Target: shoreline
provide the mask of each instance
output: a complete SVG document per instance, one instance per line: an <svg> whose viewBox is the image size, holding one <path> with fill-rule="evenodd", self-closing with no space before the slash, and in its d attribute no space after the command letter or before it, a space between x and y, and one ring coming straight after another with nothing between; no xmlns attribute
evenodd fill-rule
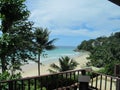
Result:
<svg viewBox="0 0 120 90"><path fill-rule="evenodd" d="M22 77L26 77L37 76L38 74L38 72L37 65L38 67L37 63L33 63L35 62L31 63L25 65L21 67L22 69L22 74L21 72L22 76ZM86 63L90 60L88 60L85 58L89 56L89 53L85 52L84 53L77 55L69 56L79 63L79 64L76 68L76 69L80 69L84 67L86 67ZM58 60L52 60L51 62L51 60L47 62L43 62L42 61L43 65L40 65L40 75L49 74L48 68L49 70L50 68L50 64L54 63L57 64L59 63Z"/></svg>

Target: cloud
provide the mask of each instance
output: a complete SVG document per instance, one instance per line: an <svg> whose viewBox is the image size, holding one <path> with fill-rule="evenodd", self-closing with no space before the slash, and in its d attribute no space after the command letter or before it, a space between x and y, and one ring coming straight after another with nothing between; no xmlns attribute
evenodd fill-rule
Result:
<svg viewBox="0 0 120 90"><path fill-rule="evenodd" d="M95 30L91 31L88 29L82 29L76 30L64 29L60 29L58 30L51 30L51 34L54 35L59 35L63 36L61 35L65 36L69 36L67 37L72 36L76 36L74 37L78 36L83 37L95 38L101 36L105 36L103 35L108 36L114 31L106 30L107 31L103 30ZM116 31L118 31L117 29Z"/></svg>
<svg viewBox="0 0 120 90"><path fill-rule="evenodd" d="M120 16L119 7L116 5L115 5L107 0L36 0L30 5L36 6L35 7L31 9L31 13L30 20L32 20L35 22L35 26L39 26L46 27L51 30L53 35L64 35L68 36L79 35L89 37L96 37L106 35L108 35L113 32L117 31L119 31L115 29L118 29L120 26L119 24L120 22L119 18L115 18L119 16ZM115 20L111 20L113 19L117 19ZM31 7L33 6L29 6ZM110 19L111 17L112 19Z"/></svg>

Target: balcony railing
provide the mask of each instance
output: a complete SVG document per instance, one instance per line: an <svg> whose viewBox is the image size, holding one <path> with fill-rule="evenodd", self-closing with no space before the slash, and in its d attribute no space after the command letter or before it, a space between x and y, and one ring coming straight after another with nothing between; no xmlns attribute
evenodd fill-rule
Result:
<svg viewBox="0 0 120 90"><path fill-rule="evenodd" d="M92 90L120 90L115 87L119 87L119 84L120 78L110 76L101 74L86 70L87 69L81 69L79 70L75 70L63 72L59 73L43 75L42 76L30 77L20 79L5 81L1 81L0 84L0 90L71 90L72 87L72 90L79 90L80 85L83 85L79 83L81 82L78 82L78 79L81 75L86 74L88 76L90 76L89 89Z"/></svg>

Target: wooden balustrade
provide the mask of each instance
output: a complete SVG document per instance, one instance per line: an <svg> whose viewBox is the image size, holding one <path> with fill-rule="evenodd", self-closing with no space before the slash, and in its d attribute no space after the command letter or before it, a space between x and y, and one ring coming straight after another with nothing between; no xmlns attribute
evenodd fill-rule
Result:
<svg viewBox="0 0 120 90"><path fill-rule="evenodd" d="M97 73L90 71L88 71L84 69L79 69L81 70L74 70L63 72L52 74L43 75L34 77L29 77L20 79L5 81L0 81L0 90L70 90L70 88L73 88L73 90L78 90L76 89L80 87L79 86L78 77L82 75L83 73L83 71L87 73L85 74L90 76L90 80L89 85L90 90L117 90L116 86L118 81L120 81L120 78L116 77L114 77L107 75Z"/></svg>

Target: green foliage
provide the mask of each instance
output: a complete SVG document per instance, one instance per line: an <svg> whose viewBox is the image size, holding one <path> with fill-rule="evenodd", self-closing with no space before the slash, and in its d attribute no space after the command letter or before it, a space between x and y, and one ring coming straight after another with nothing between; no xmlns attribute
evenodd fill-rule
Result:
<svg viewBox="0 0 120 90"><path fill-rule="evenodd" d="M78 64L76 61L67 56L59 58L59 65L54 64L54 63L50 65L50 66L52 69L50 69L48 70L52 73L61 72L63 71L72 70L76 68ZM54 69L55 70L51 70L53 69Z"/></svg>
<svg viewBox="0 0 120 90"><path fill-rule="evenodd" d="M21 74L19 73L15 73L17 74L11 75L8 71L4 71L6 72L0 73L0 81L4 81L13 80L21 78ZM8 83L1 83L2 90L8 90Z"/></svg>
<svg viewBox="0 0 120 90"><path fill-rule="evenodd" d="M92 42L94 42L94 40L86 41L85 39L81 44L77 46L77 50L83 50L88 51L92 50L93 46L92 47Z"/></svg>
<svg viewBox="0 0 120 90"><path fill-rule="evenodd" d="M2 81L2 76L7 79L11 77L11 79L15 77L16 79L17 77L16 75L20 76L15 72L21 72L21 65L28 63L28 59L29 60L35 61L35 57L37 53L38 55L38 66L40 63L40 56L44 51L45 50L51 50L55 48L55 47L53 44L53 42L57 39L49 40L49 36L50 32L46 29L40 28L33 28L33 22L28 21L29 13L30 13L27 9L25 4L23 3L27 0L0 0L0 13L1 25L0 30L2 33L2 35L0 37L0 67L2 70L1 79ZM38 67L38 71L40 71L39 69Z"/></svg>
<svg viewBox="0 0 120 90"><path fill-rule="evenodd" d="M101 71L104 72L106 74L111 74L112 76L114 69L114 67L116 63L120 63L120 32L117 32L117 33L110 35L112 36L106 37L100 37L93 40L85 41L87 42L83 41L79 46L81 48L77 48L80 49L81 51L81 49L89 51L91 53L88 59L90 59L89 65L91 65L97 67L104 67L104 70ZM89 48L90 45L93 48ZM88 48L90 49L85 49ZM87 44L84 44L85 43Z"/></svg>
<svg viewBox="0 0 120 90"><path fill-rule="evenodd" d="M13 74L15 75L9 75L11 74L7 71L3 73L0 73L0 81L1 81L5 80L3 81L8 80L12 80L21 78L21 74L19 73Z"/></svg>
<svg viewBox="0 0 120 90"><path fill-rule="evenodd" d="M29 15L29 11L27 9L25 3L24 5L25 0L0 0L0 12L1 26L0 30L2 31L2 35L0 37L0 67L2 70L2 72L8 71L13 75L15 74L16 70L21 70L20 66L28 62L28 60L34 60L33 55L35 58L35 49L33 39L34 35L33 34L33 22L27 21L27 19Z"/></svg>
<svg viewBox="0 0 120 90"><path fill-rule="evenodd" d="M2 17L0 17L2 21L2 32L4 33L8 32L14 22L21 20L23 20L27 19L29 15L29 11L26 9L26 5L24 4L25 0L1 0L0 5L0 16Z"/></svg>
<svg viewBox="0 0 120 90"><path fill-rule="evenodd" d="M21 71L21 65L28 63L28 59L29 60L35 61L35 57L37 53L38 55L38 64L40 64L40 56L44 51L45 50L51 50L55 48L55 47L53 44L53 42L57 39L50 40L49 42L49 37L50 31L49 33L47 29L39 28L33 28L33 22L28 21L29 13L30 13L27 9L26 5L23 3L27 0L0 0L0 13L1 25L0 29L2 33L2 34L0 37L0 68L2 69L2 73L6 72L6 71L10 72L10 75L16 75L16 71ZM37 51L39 52L36 52Z"/></svg>
<svg viewBox="0 0 120 90"><path fill-rule="evenodd" d="M116 64L120 63L120 62L113 61L113 62L106 65L104 65L106 66L98 71L98 72L110 75L113 75L114 77L114 68Z"/></svg>

